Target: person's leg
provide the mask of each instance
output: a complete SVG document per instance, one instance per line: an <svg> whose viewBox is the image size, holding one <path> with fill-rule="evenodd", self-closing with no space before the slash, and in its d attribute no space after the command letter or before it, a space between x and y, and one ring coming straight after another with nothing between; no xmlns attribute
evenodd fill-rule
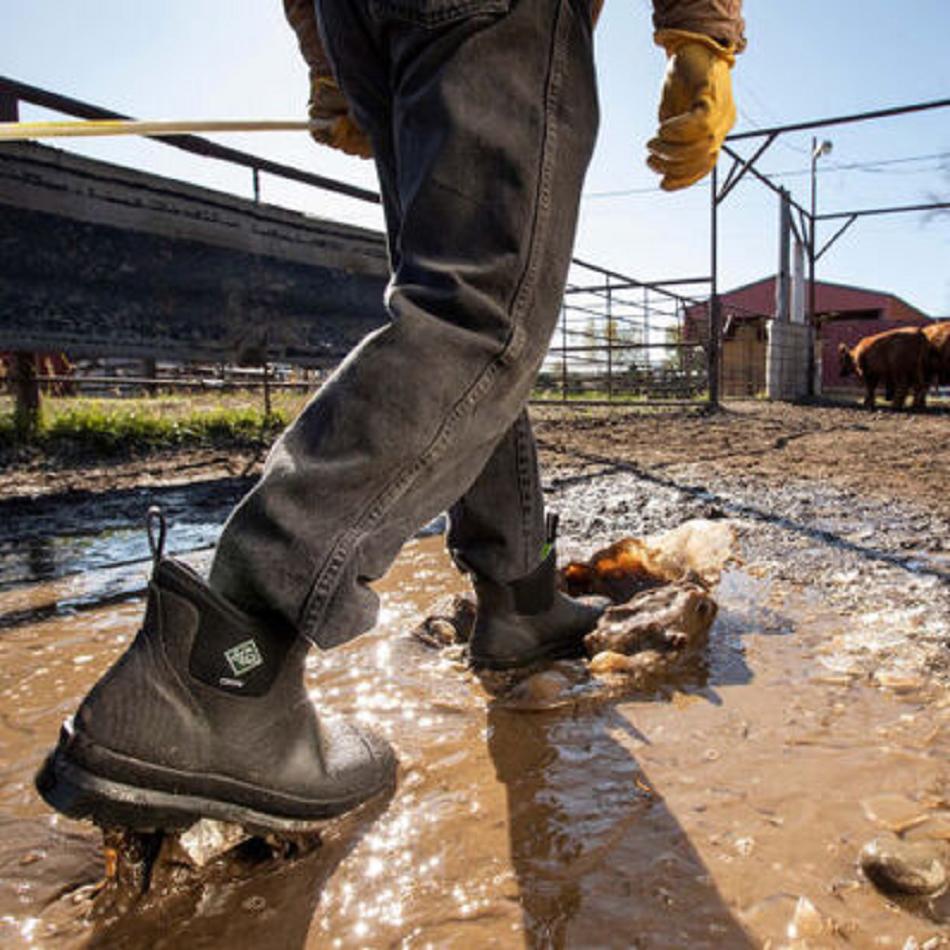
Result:
<svg viewBox="0 0 950 950"><path fill-rule="evenodd" d="M472 486L450 509L450 526L447 542L450 551L460 566L475 573L501 581L516 579L532 571L541 560L546 540L543 496L541 491L535 443L528 414L525 409L500 442Z"/></svg>
<svg viewBox="0 0 950 950"><path fill-rule="evenodd" d="M597 123L589 24L583 0L517 0L506 15L507 0L367 0L374 16L364 22L366 62L349 64L361 75L373 68L391 84L388 93L352 100L361 121L391 102L394 183L385 183L399 220L394 240L396 269L388 297L393 323L365 340L273 449L260 484L229 519L216 555L210 587L183 565L162 556L160 536L145 621L133 644L86 697L37 777L38 790L60 811L106 823L170 828L202 815L291 831L351 808L391 785L395 771L391 750L355 728L317 720L303 681L305 646L298 634L327 647L367 629L376 614L370 587L415 528L465 494L520 413L556 320L570 252L578 198ZM323 0L328 37L339 36L343 13L358 6L348 0ZM425 11L432 28L404 21Z"/></svg>
<svg viewBox="0 0 950 950"><path fill-rule="evenodd" d="M387 59L393 106L391 123L399 213L398 262L387 296L393 323L363 341L274 447L261 481L231 516L219 544L210 578L214 588L252 613L275 613L322 647L334 646L369 628L375 620L376 598L368 584L383 574L406 539L421 525L467 493L522 410L556 323L571 251L580 190L596 132L597 116L589 12L582 0L485 0L372 0L361 27ZM339 52L352 40L351 3L324 0L320 6L323 31L342 86L361 124L374 112L360 79L361 66Z"/></svg>
<svg viewBox="0 0 950 950"><path fill-rule="evenodd" d="M133 643L83 700L36 777L37 789L52 806L72 817L89 818L103 826L171 829L185 826L199 817L211 817L280 832L307 831L385 791L394 781L395 757L382 740L340 720L317 717L303 675L309 642L280 617L246 615L181 562L163 556L164 520L150 512L149 535L155 558L144 623ZM381 142L377 155L391 240L398 230L398 210L392 201L394 169L390 150ZM387 87L383 63L374 63L372 48L363 48L364 82L377 82L382 95ZM379 101L379 127L386 127L389 109L384 96Z"/></svg>

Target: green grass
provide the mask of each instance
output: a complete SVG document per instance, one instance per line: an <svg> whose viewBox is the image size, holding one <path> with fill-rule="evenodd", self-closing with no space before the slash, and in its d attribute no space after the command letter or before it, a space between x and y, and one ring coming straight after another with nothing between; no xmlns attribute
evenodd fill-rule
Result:
<svg viewBox="0 0 950 950"><path fill-rule="evenodd" d="M51 454L91 452L100 455L120 455L135 451L165 447L232 445L250 445L269 440L292 420L303 404L304 396L277 392L274 396L271 415L266 420L260 392L237 392L228 393L113 399L73 397L44 397L38 428L30 441L32 446ZM0 401L0 448L13 449L20 441L12 406L8 398Z"/></svg>

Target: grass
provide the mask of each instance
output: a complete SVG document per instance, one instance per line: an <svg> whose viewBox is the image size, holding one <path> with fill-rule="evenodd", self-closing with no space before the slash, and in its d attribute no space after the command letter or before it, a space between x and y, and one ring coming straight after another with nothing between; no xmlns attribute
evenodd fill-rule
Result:
<svg viewBox="0 0 950 950"><path fill-rule="evenodd" d="M0 396L0 454L9 456L23 450L64 458L87 455L114 457L165 448L260 445L271 441L299 412L309 397L299 391L275 390L272 394L271 418L265 419L262 392L258 389L156 395L152 397L93 398L43 396L38 429L27 443L19 436L11 396ZM644 396L619 392L614 395L615 404L636 406L650 401ZM608 393L594 390L568 394L568 402L607 399ZM560 391L536 390L533 399L561 403ZM692 401L703 402L704 394Z"/></svg>
<svg viewBox="0 0 950 950"><path fill-rule="evenodd" d="M149 398L126 398L44 397L38 426L30 445L48 454L79 453L89 452L99 455L118 455L164 447L193 447L223 445L251 445L270 440L296 416L307 398L297 393L278 392L273 395L271 416L266 419L261 392L237 390L226 393L161 396ZM17 429L11 399L0 399L0 449L14 449L18 442Z"/></svg>

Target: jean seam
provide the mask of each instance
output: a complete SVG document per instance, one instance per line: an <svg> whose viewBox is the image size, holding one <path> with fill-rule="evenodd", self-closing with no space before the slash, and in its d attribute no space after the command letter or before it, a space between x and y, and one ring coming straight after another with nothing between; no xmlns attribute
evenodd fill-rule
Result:
<svg viewBox="0 0 950 950"><path fill-rule="evenodd" d="M534 500L531 490L531 480L529 471L530 453L526 452L525 419L521 417L516 425L515 444L515 452L519 498L521 511L521 573L528 573L533 567L530 547L529 526Z"/></svg>
<svg viewBox="0 0 950 950"><path fill-rule="evenodd" d="M328 557L304 600L299 627L301 634L317 642L311 631L318 627L332 599L340 573L361 539L385 513L389 506L411 488L421 471L442 456L461 419L487 392L502 368L514 361L523 349L526 337L522 321L537 283L541 253L549 228L551 204L551 182L556 151L558 119L556 107L562 90L564 65L566 58L566 27L568 20L562 0L554 26L548 75L546 79L544 117L534 215L527 259L522 276L508 306L511 330L502 351L486 365L466 392L451 409L428 447L411 463L403 468L364 509L351 527L337 535Z"/></svg>

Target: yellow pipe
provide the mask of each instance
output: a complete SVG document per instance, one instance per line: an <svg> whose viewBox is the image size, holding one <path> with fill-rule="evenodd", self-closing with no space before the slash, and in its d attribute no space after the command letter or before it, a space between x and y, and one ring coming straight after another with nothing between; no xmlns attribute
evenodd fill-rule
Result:
<svg viewBox="0 0 950 950"><path fill-rule="evenodd" d="M259 131L293 131L310 130L311 123L304 120L84 120L76 121L0 122L0 141L14 141L66 137L133 135L168 135L194 133Z"/></svg>

